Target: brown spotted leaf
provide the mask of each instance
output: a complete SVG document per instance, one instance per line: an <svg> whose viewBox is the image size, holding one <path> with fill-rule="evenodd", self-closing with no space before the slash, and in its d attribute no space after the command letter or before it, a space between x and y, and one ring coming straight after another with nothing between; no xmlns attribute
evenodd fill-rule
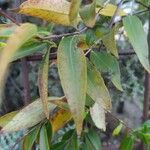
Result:
<svg viewBox="0 0 150 150"><path fill-rule="evenodd" d="M49 119L49 115L48 102L48 77L49 61L49 50L47 50L46 54L44 56L39 69L38 78L38 83L40 96L43 106L44 111L47 119Z"/></svg>
<svg viewBox="0 0 150 150"><path fill-rule="evenodd" d="M64 0L27 0L29 1L25 1L20 7L19 13L20 13L36 17L38 17L45 20L49 22L54 22L54 23L68 26L71 25L69 18L70 3L68 1Z"/></svg>
<svg viewBox="0 0 150 150"><path fill-rule="evenodd" d="M67 37L63 38L59 45L58 50L57 57L58 69L61 81L62 86L69 105L73 118L74 119L78 135L79 134L80 134L82 130L82 125L84 117L85 100L86 96L87 80L87 74L86 59L82 50L80 50L77 46L78 41L78 37L76 36L72 36L74 37Z"/></svg>

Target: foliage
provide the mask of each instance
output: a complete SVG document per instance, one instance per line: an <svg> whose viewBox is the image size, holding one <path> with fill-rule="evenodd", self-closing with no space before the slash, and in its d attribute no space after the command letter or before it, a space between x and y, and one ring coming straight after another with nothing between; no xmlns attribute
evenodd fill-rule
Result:
<svg viewBox="0 0 150 150"><path fill-rule="evenodd" d="M23 130L27 130L28 134L23 139L23 149L32 149L35 143L42 149L57 149L70 149L74 150L81 149L94 149L98 150L102 149L99 134L95 131L96 127L105 131L106 129L106 120L105 122L106 113L111 113L112 104L109 92L103 78L103 73L109 73L112 82L118 90L123 91L120 79L120 72L118 60L119 56L115 38L116 33L122 28L124 27L124 36L127 36L133 47L136 54L144 68L150 73L147 38L141 21L136 14L131 16L123 11L117 4L117 6L109 3L99 3L95 0L91 1L87 4L80 0L76 1L56 0L57 1L49 0L27 0L16 10L19 13L41 18L49 22L72 27L76 32L59 35L47 35L47 33L44 29L42 30L37 25L29 23L23 23L18 26L11 24L9 27L7 24L0 26L0 37L1 41L0 48L0 65L1 69L0 76L0 91L4 88L5 81L7 72L10 62L33 54L40 51L43 56L42 62L39 67L38 82L40 97L22 109L16 112L11 112L0 118L1 133ZM48 97L48 82L49 60L52 48L54 48L57 55L57 65L61 83L64 93L64 97L52 97L51 92L49 92L50 97ZM125 136L120 145L120 149L132 149L134 142L139 139L150 148L150 127L149 122L145 122L142 127L134 130L129 128L130 132ZM59 142L55 143L53 137L59 129L63 128L68 123L75 124L75 128L65 133ZM125 123L120 120L119 126L114 130L113 135L118 135L121 130L123 125L128 128ZM121 18L119 22L115 23L115 18L117 15ZM57 38L61 38L61 40L56 41ZM92 120L88 121L90 116ZM89 128L86 127L87 123Z"/></svg>

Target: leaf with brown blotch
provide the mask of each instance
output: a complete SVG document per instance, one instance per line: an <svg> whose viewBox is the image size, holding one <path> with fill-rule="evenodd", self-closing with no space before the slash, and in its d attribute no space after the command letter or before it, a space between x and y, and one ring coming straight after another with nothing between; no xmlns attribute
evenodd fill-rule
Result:
<svg viewBox="0 0 150 150"><path fill-rule="evenodd" d="M54 132L57 132L60 128L64 127L64 125L72 119L72 116L69 110L68 111L63 109L59 109L53 116L51 120L52 127Z"/></svg>

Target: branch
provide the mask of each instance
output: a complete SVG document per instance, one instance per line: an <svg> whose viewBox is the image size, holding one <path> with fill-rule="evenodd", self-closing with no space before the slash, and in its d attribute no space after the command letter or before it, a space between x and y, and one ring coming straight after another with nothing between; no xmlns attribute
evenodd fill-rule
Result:
<svg viewBox="0 0 150 150"><path fill-rule="evenodd" d="M52 35L44 37L40 36L38 36L40 39L45 40L54 39L58 39L63 37L76 35L80 34L84 32L89 28L86 27L84 28L79 31L74 32L70 33L66 33L58 35Z"/></svg>
<svg viewBox="0 0 150 150"><path fill-rule="evenodd" d="M20 26L20 24L13 18L6 13L0 8L0 14L6 18L10 20L18 26Z"/></svg>

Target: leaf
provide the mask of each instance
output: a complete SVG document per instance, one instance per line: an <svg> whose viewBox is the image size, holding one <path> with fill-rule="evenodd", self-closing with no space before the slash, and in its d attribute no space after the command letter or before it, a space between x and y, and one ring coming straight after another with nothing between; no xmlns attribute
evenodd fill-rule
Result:
<svg viewBox="0 0 150 150"><path fill-rule="evenodd" d="M45 55L44 56L39 69L38 76L38 84L40 96L40 98L42 102L44 111L45 114L47 119L49 119L49 115L48 102L48 78L49 62L49 56L50 50L47 50Z"/></svg>
<svg viewBox="0 0 150 150"><path fill-rule="evenodd" d="M54 133L55 132L57 132L60 128L64 127L64 125L72 119L72 116L70 112L62 109L59 109L54 115L51 120L52 125Z"/></svg>
<svg viewBox="0 0 150 150"><path fill-rule="evenodd" d="M63 137L62 140L65 144L65 148L63 149L70 150L79 150L78 145L77 136L74 130L72 130L68 131Z"/></svg>
<svg viewBox="0 0 150 150"><path fill-rule="evenodd" d="M21 58L31 55L35 53L43 50L47 48L47 44L45 43L43 43L35 41L31 40L33 41L26 42L23 46L22 45L20 49L19 47L19 49L14 55L11 60L12 61L14 61Z"/></svg>
<svg viewBox="0 0 150 150"><path fill-rule="evenodd" d="M50 150L50 145L49 144L48 137L45 125L43 125L40 131L40 137L39 144L40 150Z"/></svg>
<svg viewBox="0 0 150 150"><path fill-rule="evenodd" d="M98 104L104 108L104 109L109 110L111 109L111 100L107 87L106 87L103 79L101 75L91 63L88 63L87 80L87 93L95 102L100 103Z"/></svg>
<svg viewBox="0 0 150 150"><path fill-rule="evenodd" d="M87 136L89 140L93 146L94 148L92 149L97 150L102 150L102 147L100 137L94 129L89 129L89 131L87 135Z"/></svg>
<svg viewBox="0 0 150 150"><path fill-rule="evenodd" d="M142 24L142 22L137 18L139 17L133 16L129 16L124 18L123 19L123 23L125 30L127 33L129 40L131 43L141 63L145 69L149 72L150 72L149 60L148 51L147 35L146 34L144 31ZM141 36L138 36L139 35Z"/></svg>
<svg viewBox="0 0 150 150"><path fill-rule="evenodd" d="M76 26L76 25L78 21L78 17L77 19L78 15L79 9L80 8L81 0L71 0L71 3L69 11L69 19L71 23L72 24Z"/></svg>
<svg viewBox="0 0 150 150"><path fill-rule="evenodd" d="M9 113L8 113L5 115L0 117L0 127L4 127L7 123L11 121L14 116L18 113L18 111L14 111Z"/></svg>
<svg viewBox="0 0 150 150"><path fill-rule="evenodd" d="M88 28L89 27L93 27L95 25L96 19L96 8L95 10L96 6L96 1L94 0L91 1L93 2L89 4L84 6L80 9L80 15L82 19Z"/></svg>
<svg viewBox="0 0 150 150"><path fill-rule="evenodd" d="M119 57L118 54L118 50L116 45L115 36L116 32L118 28L117 26L114 26L109 33L104 36L103 36L102 40L104 44L108 51L118 58Z"/></svg>
<svg viewBox="0 0 150 150"><path fill-rule="evenodd" d="M110 73L112 82L116 87L118 89L121 91L123 90L122 88L120 76L120 71L119 64L116 58L111 55L111 54L104 52L91 52L91 54L90 58L92 62L96 67L96 68L102 72L108 72Z"/></svg>
<svg viewBox="0 0 150 150"><path fill-rule="evenodd" d="M26 136L25 137L23 141L23 150L31 150L34 143L37 137L41 127L39 126L37 126L37 128L36 126L34 130L30 129L33 130Z"/></svg>
<svg viewBox="0 0 150 150"><path fill-rule="evenodd" d="M26 129L31 127L37 124L44 119L45 119L45 115L43 109L42 103L40 99L38 99L36 100L18 112L7 125L3 127L1 131L4 132L10 132ZM49 111L51 112L56 106L50 103L48 103ZM56 100L56 101L61 99L62 98L54 97L50 97L49 96L48 101L55 100Z"/></svg>
<svg viewBox="0 0 150 150"><path fill-rule="evenodd" d="M92 108L90 108L90 111L91 117L97 128L102 129L104 131L106 131L105 116L105 109L104 111L103 107L100 107L102 106L97 103L96 102Z"/></svg>
<svg viewBox="0 0 150 150"><path fill-rule="evenodd" d="M133 136L128 136L124 137L124 138L121 143L119 150L133 150L134 139Z"/></svg>
<svg viewBox="0 0 150 150"><path fill-rule="evenodd" d="M100 10L99 14L101 15L108 16L113 16L117 8L118 7L112 4L107 4L104 8ZM117 15L119 16L123 16L128 15L121 9L119 9ZM99 9L100 8L97 8L97 12Z"/></svg>
<svg viewBox="0 0 150 150"><path fill-rule="evenodd" d="M28 23L26 23L16 28L15 32L12 34L11 35L7 42L7 44L1 53L0 58L0 69L1 67L0 76L0 88L2 88L4 84L4 80L6 76L6 71L8 67L9 63L10 62L12 57L19 48L26 42L34 36L37 32L37 27L35 25Z"/></svg>
<svg viewBox="0 0 150 150"><path fill-rule="evenodd" d="M46 129L48 137L49 145L51 144L52 136L53 135L51 122L48 120L45 124Z"/></svg>
<svg viewBox="0 0 150 150"><path fill-rule="evenodd" d="M58 70L60 77L62 86L65 94L68 101L69 106L74 120L76 125L77 133L80 134L82 129L82 124L84 116L85 99L86 99L87 74L86 61L83 51L77 48L77 40L78 40L76 36L72 37L69 37L63 38L59 45L58 50L57 56Z"/></svg>
<svg viewBox="0 0 150 150"><path fill-rule="evenodd" d="M65 0L35 0L27 0L29 1L25 1L20 7L19 13L36 17L38 17L45 20L49 22L55 22L53 23L69 26L71 25L69 18L70 3Z"/></svg>
<svg viewBox="0 0 150 150"><path fill-rule="evenodd" d="M113 136L117 136L120 132L123 126L121 122L114 130L112 134Z"/></svg>
<svg viewBox="0 0 150 150"><path fill-rule="evenodd" d="M65 133L61 141L62 142L57 143L53 145L52 144L51 150L79 150L78 146L77 135L76 135L74 130L69 130L69 131Z"/></svg>

